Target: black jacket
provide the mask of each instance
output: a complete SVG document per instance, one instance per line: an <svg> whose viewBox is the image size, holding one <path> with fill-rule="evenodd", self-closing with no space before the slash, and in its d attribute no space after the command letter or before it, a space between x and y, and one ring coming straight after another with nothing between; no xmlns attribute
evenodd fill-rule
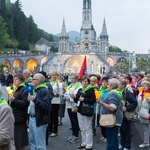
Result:
<svg viewBox="0 0 150 150"><path fill-rule="evenodd" d="M128 112L129 110L129 112L134 110L137 106L137 101L133 93L132 94L129 90L125 89L124 89L123 93L122 91L123 98L125 102L125 106L127 110Z"/></svg>
<svg viewBox="0 0 150 150"><path fill-rule="evenodd" d="M26 123L27 119L27 110L29 103L28 99L27 101L28 93L24 92L26 91L26 87L24 86L19 86L13 95L16 98L11 102L11 106L13 110L13 112L15 119L15 124L22 124Z"/></svg>
<svg viewBox="0 0 150 150"><path fill-rule="evenodd" d="M49 123L50 119L50 115L51 99L52 95L51 97L49 90L48 89L44 87L42 87L35 89L36 95L34 102L35 104L35 109L36 125L38 126L43 125Z"/></svg>
<svg viewBox="0 0 150 150"><path fill-rule="evenodd" d="M96 102L94 88L93 88L89 89L89 90L85 92L85 94L81 92L82 90L83 89L79 89L76 95L76 99L75 97L74 100L77 104L81 95L81 97L84 97L84 102L92 105ZM83 102L80 102L80 104L78 108L78 112L81 113L81 107L83 106Z"/></svg>

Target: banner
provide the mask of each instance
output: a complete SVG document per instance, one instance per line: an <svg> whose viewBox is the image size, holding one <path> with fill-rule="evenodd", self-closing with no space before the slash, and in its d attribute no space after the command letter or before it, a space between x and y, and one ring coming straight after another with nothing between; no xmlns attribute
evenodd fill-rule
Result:
<svg viewBox="0 0 150 150"><path fill-rule="evenodd" d="M87 75L87 68L86 59L86 55L85 57L81 67L79 74L80 79L81 78L86 75Z"/></svg>

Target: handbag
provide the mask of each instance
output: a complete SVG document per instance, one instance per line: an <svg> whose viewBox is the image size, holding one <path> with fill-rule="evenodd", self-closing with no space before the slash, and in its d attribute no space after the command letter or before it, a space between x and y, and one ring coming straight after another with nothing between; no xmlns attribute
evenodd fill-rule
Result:
<svg viewBox="0 0 150 150"><path fill-rule="evenodd" d="M72 105L71 110L72 112L77 113L78 109L78 107L73 103L70 104Z"/></svg>
<svg viewBox="0 0 150 150"><path fill-rule="evenodd" d="M83 104L81 108L81 114L87 116L92 117L94 113L94 109L93 105L83 102Z"/></svg>
<svg viewBox="0 0 150 150"><path fill-rule="evenodd" d="M136 109L132 111L131 112L127 111L124 112L124 115L125 117L128 121L133 119L135 114L136 114Z"/></svg>
<svg viewBox="0 0 150 150"><path fill-rule="evenodd" d="M116 114L117 114L121 104L121 102L120 102L115 114L102 114L100 118L99 124L101 125L99 126L103 126L109 128L114 127L116 124Z"/></svg>
<svg viewBox="0 0 150 150"><path fill-rule="evenodd" d="M141 106L140 110L139 111L140 118L141 117L145 119L148 119L149 118L149 114L148 110Z"/></svg>
<svg viewBox="0 0 150 150"><path fill-rule="evenodd" d="M99 120L100 125L106 127L110 128L115 126L116 124L116 116L112 114L104 114L106 115L101 115L100 122Z"/></svg>
<svg viewBox="0 0 150 150"><path fill-rule="evenodd" d="M125 118L129 121L133 119L135 114L136 114L136 109L132 110L134 111L125 111L124 114ZM125 102L125 107L127 104L126 96L127 90L127 88L125 92L125 98L124 96Z"/></svg>

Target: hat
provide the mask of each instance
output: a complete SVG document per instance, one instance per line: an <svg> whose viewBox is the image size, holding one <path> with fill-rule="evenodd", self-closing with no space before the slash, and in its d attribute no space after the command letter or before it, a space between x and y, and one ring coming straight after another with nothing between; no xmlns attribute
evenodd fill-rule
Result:
<svg viewBox="0 0 150 150"><path fill-rule="evenodd" d="M47 74L45 73L47 72L42 71L38 72L41 74L46 78L48 78Z"/></svg>

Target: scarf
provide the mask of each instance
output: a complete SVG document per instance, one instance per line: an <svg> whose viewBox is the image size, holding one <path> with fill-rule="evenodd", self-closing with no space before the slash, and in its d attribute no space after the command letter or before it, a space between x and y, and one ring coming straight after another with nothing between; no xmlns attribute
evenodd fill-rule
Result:
<svg viewBox="0 0 150 150"><path fill-rule="evenodd" d="M142 91L141 96L140 94L141 98L142 102L144 100L144 96L147 92L148 93L150 94L150 89L146 90L148 91Z"/></svg>
<svg viewBox="0 0 150 150"><path fill-rule="evenodd" d="M53 82L50 78L50 83L52 87L58 82L58 79L57 79L54 81Z"/></svg>
<svg viewBox="0 0 150 150"><path fill-rule="evenodd" d="M12 109L8 103L7 102L7 101L2 98L0 98L0 106L4 105L8 105L10 107L11 111Z"/></svg>
<svg viewBox="0 0 150 150"><path fill-rule="evenodd" d="M89 84L89 85L84 88L85 87L83 87L81 92L85 94L85 92L94 87L92 86Z"/></svg>
<svg viewBox="0 0 150 150"><path fill-rule="evenodd" d="M99 90L100 91L103 93L104 93L109 90L108 89L107 87L106 87L101 86Z"/></svg>
<svg viewBox="0 0 150 150"><path fill-rule="evenodd" d="M77 89L82 85L78 82L75 83L76 85L74 89ZM73 86L72 82L68 87L68 90L72 88Z"/></svg>

